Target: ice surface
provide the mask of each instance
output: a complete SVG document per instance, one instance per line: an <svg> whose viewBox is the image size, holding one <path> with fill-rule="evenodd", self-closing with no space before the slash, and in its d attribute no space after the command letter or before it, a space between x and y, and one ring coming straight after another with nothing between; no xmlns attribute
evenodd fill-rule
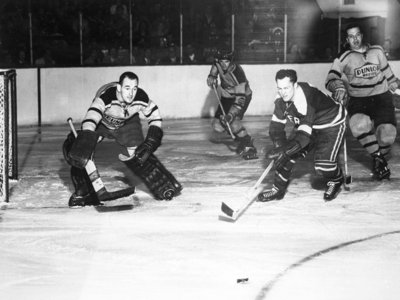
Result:
<svg viewBox="0 0 400 300"><path fill-rule="evenodd" d="M43 127L42 134L37 134L36 128L19 128L19 181L12 184L10 203L0 210L0 299L22 300L65 299L175 299L277 299L281 300L296 299L342 299L397 299L400 294L400 228L399 169L400 163L399 140L395 144L390 164L393 180L381 182L370 182L370 160L352 136L348 137L349 169L353 178L350 191L342 191L334 201L327 203L322 200L323 188L314 175L311 157L298 163L287 195L282 201L265 203L254 202L236 223L227 222L219 217L221 201L240 203L247 189L253 186L269 162L261 158L271 145L267 137L269 117L248 117L244 123L253 136L260 155L258 160L244 161L233 152L233 144L229 136L212 135L208 119L166 120L164 142L156 154L184 186L183 194L170 202L153 200L143 185L118 160L119 149L109 142L103 142L97 147L96 164L109 190L114 190L132 184L137 185L138 193L132 197L114 202L108 207L71 209L66 206L72 189L69 177L69 169L63 160L61 145L68 131L68 125ZM266 188L271 186L273 172L262 182ZM238 278L249 278L247 283L237 283Z"/></svg>

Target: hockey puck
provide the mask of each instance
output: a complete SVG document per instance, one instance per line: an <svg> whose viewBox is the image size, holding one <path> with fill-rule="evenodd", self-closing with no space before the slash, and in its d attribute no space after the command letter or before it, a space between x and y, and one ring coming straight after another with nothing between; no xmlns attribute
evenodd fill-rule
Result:
<svg viewBox="0 0 400 300"><path fill-rule="evenodd" d="M239 278L238 280L237 278L237 283L247 283L249 279L247 278Z"/></svg>

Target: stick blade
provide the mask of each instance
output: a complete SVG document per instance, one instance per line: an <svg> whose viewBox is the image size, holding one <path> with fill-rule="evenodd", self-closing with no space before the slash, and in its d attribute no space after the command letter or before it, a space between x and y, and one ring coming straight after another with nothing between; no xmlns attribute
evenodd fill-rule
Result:
<svg viewBox="0 0 400 300"><path fill-rule="evenodd" d="M221 205L221 211L227 215L228 216L232 218L235 212L235 211L224 202L222 202Z"/></svg>
<svg viewBox="0 0 400 300"><path fill-rule="evenodd" d="M117 200L117 199L129 196L135 193L135 187L129 187L124 189L111 192L106 191L108 192L103 193L100 195L98 195L99 200L102 201L110 201Z"/></svg>

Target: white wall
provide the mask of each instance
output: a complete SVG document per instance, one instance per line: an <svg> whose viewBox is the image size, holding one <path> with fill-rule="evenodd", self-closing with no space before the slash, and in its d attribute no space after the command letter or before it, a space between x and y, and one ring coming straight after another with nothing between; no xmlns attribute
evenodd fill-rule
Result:
<svg viewBox="0 0 400 300"><path fill-rule="evenodd" d="M125 71L130 70L138 74L140 80L139 84L158 105L164 118L195 118L212 116L218 104L214 93L206 84L206 79L211 66L150 66L139 67L60 68L41 69L41 112L42 124L60 124L66 122L67 118L71 117L76 121L82 120L98 88L106 83L118 80L120 74ZM274 99L276 94L275 79L276 72L282 68L292 68L296 70L300 81L306 81L324 91L324 82L331 63L319 63L317 64L307 64L243 65L245 71L253 91L253 100L249 107L247 115L263 115L272 113ZM18 125L36 125L38 120L37 79L37 69L17 69ZM400 77L400 61L391 61L391 66L396 75Z"/></svg>

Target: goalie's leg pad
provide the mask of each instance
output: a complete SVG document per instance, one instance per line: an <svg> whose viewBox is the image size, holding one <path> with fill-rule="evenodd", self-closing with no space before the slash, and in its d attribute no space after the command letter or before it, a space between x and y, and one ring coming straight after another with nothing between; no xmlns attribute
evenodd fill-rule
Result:
<svg viewBox="0 0 400 300"><path fill-rule="evenodd" d="M73 185L74 185L75 191L70 198L68 204L70 207L75 206L96 205L100 205L100 202L94 190L92 185L91 180L85 170L80 169L75 167L71 167L71 177Z"/></svg>
<svg viewBox="0 0 400 300"><path fill-rule="evenodd" d="M157 200L170 200L181 192L182 186L170 172L166 168L158 159L153 153L142 165L139 162L134 155L131 159L124 161L124 162L132 172L140 178L151 192Z"/></svg>

